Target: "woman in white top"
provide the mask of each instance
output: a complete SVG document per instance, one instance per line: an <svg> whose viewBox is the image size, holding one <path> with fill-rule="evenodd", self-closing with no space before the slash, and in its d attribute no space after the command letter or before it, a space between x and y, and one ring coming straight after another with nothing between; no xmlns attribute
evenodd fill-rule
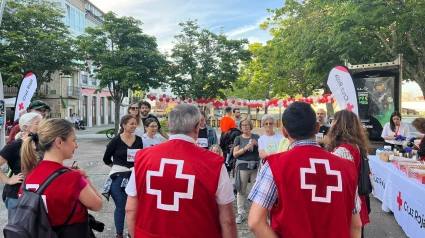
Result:
<svg viewBox="0 0 425 238"><path fill-rule="evenodd" d="M147 148L161 143L160 139L156 136L156 135L158 131L158 122L153 118L149 118L145 120L144 127L145 133L142 137L143 143L143 148Z"/></svg>
<svg viewBox="0 0 425 238"><path fill-rule="evenodd" d="M140 110L139 109L138 102L135 102L130 104L127 110L127 114L134 116L136 118L137 126L137 127L133 134L138 136L141 137L142 137L143 133L143 126L141 120Z"/></svg>
<svg viewBox="0 0 425 238"><path fill-rule="evenodd" d="M275 118L271 115L267 114L262 117L261 121L262 125L265 130L265 134L260 137L258 142L259 146L259 154L260 158L264 160L265 157L274 154L278 152L279 143L283 137L283 135L275 133L273 129L276 122Z"/></svg>
<svg viewBox="0 0 425 238"><path fill-rule="evenodd" d="M410 137L410 133L409 128L407 124L401 121L402 118L400 113L396 111L391 114L390 122L386 123L383 129L381 137L385 140L385 145L390 145L393 150L395 146L401 148L402 147L403 141L401 137L411 138Z"/></svg>

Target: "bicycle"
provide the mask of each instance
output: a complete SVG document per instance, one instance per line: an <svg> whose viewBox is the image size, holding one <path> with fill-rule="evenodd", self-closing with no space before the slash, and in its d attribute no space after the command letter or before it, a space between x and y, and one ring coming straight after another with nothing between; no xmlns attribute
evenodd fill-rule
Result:
<svg viewBox="0 0 425 238"><path fill-rule="evenodd" d="M115 129L112 128L112 129L107 130L106 135L109 139L113 139L111 138L115 137Z"/></svg>

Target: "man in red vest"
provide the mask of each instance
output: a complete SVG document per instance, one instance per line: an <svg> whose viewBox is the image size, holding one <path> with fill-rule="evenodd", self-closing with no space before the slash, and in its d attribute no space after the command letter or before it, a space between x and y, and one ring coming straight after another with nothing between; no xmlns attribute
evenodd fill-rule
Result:
<svg viewBox="0 0 425 238"><path fill-rule="evenodd" d="M140 151L136 154L134 169L126 189L128 196L126 210L128 227L131 237L205 237L209 238L224 237L237 237L237 231L234 212L232 204L234 197L232 186L221 156L199 147L195 144L200 127L201 115L197 107L187 104L182 104L175 107L169 114L169 123L168 127L171 133L169 141Z"/></svg>
<svg viewBox="0 0 425 238"><path fill-rule="evenodd" d="M351 161L333 155L324 150L315 140L315 135L318 131L320 126L316 121L315 113L309 104L301 102L294 102L283 112L282 121L285 126L282 130L285 137L289 139L291 146L289 150L285 152L266 157L267 161L258 175L257 180L248 198L253 202L248 220L249 229L258 237L279 237L292 238L296 237L311 238L341 238L360 237L361 231L361 223L359 215L360 203L356 194L358 177L356 173L355 164ZM270 211L271 226L266 222Z"/></svg>

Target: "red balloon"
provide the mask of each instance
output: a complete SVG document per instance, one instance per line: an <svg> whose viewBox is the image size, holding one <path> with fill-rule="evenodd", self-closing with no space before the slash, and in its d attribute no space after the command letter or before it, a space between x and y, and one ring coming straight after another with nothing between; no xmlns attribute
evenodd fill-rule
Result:
<svg viewBox="0 0 425 238"><path fill-rule="evenodd" d="M237 105L239 106L243 103L240 102L238 102Z"/></svg>
<svg viewBox="0 0 425 238"><path fill-rule="evenodd" d="M162 102L163 102L163 98L159 98L159 101Z"/></svg>
<svg viewBox="0 0 425 238"><path fill-rule="evenodd" d="M235 104L236 101L234 99L230 101L232 102L230 103Z"/></svg>
<svg viewBox="0 0 425 238"><path fill-rule="evenodd" d="M188 103L192 103L192 99L188 99Z"/></svg>
<svg viewBox="0 0 425 238"><path fill-rule="evenodd" d="M165 101L167 102L170 102L170 99L168 98L167 97Z"/></svg>

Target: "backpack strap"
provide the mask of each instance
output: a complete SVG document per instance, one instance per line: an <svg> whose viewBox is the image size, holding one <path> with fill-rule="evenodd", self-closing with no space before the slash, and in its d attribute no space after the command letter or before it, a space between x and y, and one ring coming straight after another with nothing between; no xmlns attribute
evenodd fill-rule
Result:
<svg viewBox="0 0 425 238"><path fill-rule="evenodd" d="M42 195L45 190L56 178L65 173L71 171L70 169L66 168L60 168L50 175L41 185L36 191L36 194L41 195ZM25 187L25 181L24 183L24 189Z"/></svg>
<svg viewBox="0 0 425 238"><path fill-rule="evenodd" d="M73 216L75 212L77 205L77 204L79 200L77 199L75 203L71 213L68 217L64 224L62 225L64 226L68 225L68 224Z"/></svg>

